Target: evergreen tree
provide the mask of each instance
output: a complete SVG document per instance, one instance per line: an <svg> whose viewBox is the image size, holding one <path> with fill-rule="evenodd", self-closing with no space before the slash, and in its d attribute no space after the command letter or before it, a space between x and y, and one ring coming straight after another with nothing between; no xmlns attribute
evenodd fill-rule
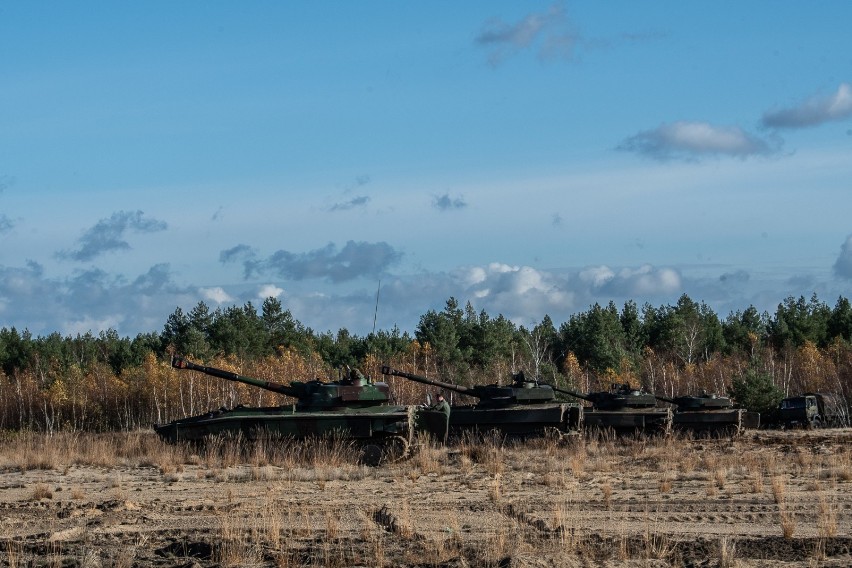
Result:
<svg viewBox="0 0 852 568"><path fill-rule="evenodd" d="M769 420L776 415L778 405L783 397L783 393L774 383L771 375L758 367L757 362L753 361L741 375L733 379L729 394L739 405L751 411L758 412Z"/></svg>
<svg viewBox="0 0 852 568"><path fill-rule="evenodd" d="M828 342L828 325L831 314L831 310L813 294L809 302L802 295L797 299L789 297L779 304L774 317L769 323L768 330L770 338L774 346L779 350L790 347L800 347L809 341L820 347L825 347Z"/></svg>
<svg viewBox="0 0 852 568"><path fill-rule="evenodd" d="M768 314L760 315L755 307L750 306L745 310L729 314L722 327L723 336L725 340L725 352L729 354L742 353L749 355L750 357L755 355L755 351L766 339Z"/></svg>
<svg viewBox="0 0 852 568"><path fill-rule="evenodd" d="M7 376L11 377L16 371L26 369L30 362L33 348L30 334L26 329L23 333L19 333L15 327L8 329L4 327L0 331L0 367Z"/></svg>
<svg viewBox="0 0 852 568"><path fill-rule="evenodd" d="M829 340L839 337L848 342L852 340L852 307L849 300L841 296L838 299L835 306L830 315L827 326L828 336Z"/></svg>

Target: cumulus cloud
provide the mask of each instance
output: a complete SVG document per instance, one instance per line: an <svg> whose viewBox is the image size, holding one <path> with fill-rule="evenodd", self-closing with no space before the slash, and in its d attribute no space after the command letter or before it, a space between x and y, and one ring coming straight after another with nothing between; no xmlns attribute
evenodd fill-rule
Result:
<svg viewBox="0 0 852 568"><path fill-rule="evenodd" d="M0 267L0 314L6 325L29 330L35 334L55 333L70 334L101 331L111 327L121 334L133 336L138 333L161 330L169 313L177 305L193 306L200 298L195 290L174 284L168 264L156 265L132 280L96 269L78 271L67 277L49 277L43 266L33 261L22 267Z"/></svg>
<svg viewBox="0 0 852 568"><path fill-rule="evenodd" d="M145 218L144 213L140 211L131 212L125 211L113 213L110 218L101 220L94 226L86 231L78 241L79 249L59 251L56 256L78 261L88 261L108 252L131 249L130 245L125 239L125 234L129 232L140 233L150 233L164 230L168 227L166 223L155 219Z"/></svg>
<svg viewBox="0 0 852 568"><path fill-rule="evenodd" d="M500 314L520 325L528 325L548 314L556 321L566 321L571 314L596 302L636 300L640 304L646 301L674 301L684 292L682 278L675 269L647 265L636 268L614 268L603 266L557 272L501 263L462 267L447 273L432 273L411 278L390 278L382 288L383 303L394 303L393 311L400 317L410 309L414 297L421 306L427 302L429 307L439 309L449 296L453 296L462 301L471 301L477 311L483 309L493 317ZM426 310L421 307L419 312L410 315L414 320Z"/></svg>
<svg viewBox="0 0 852 568"><path fill-rule="evenodd" d="M220 253L221 262L231 262L243 258L244 275L246 279L257 276L272 275L293 280L314 279L325 279L334 283L339 283L365 276L376 276L401 259L402 254L385 242L371 243L350 241L340 250L331 242L325 247L304 253L295 253L281 249L266 258L259 258L244 244Z"/></svg>
<svg viewBox="0 0 852 568"><path fill-rule="evenodd" d="M783 296L808 294L820 282L773 282L771 287L742 271L730 271L710 276L704 271L693 277L674 268L646 265L635 267L592 266L581 269L547 270L498 262L458 268L451 271L403 275L383 274L377 328L389 330L398 325L402 330L413 331L420 317L430 309L440 310L451 295L463 303L470 301L476 311L485 310L492 318L500 314L521 326L539 322L546 313L558 324L592 304L632 300L640 305L674 303L683 292L698 300L711 300L713 309L739 310L753 304L760 310L772 309ZM70 277L50 278L40 264L32 262L21 268L0 267L0 318L5 326L28 329L35 334L97 332L111 326L123 335L160 330L176 306L188 311L200 301L223 304L262 300L284 294L280 282L226 286L177 285L168 265L155 265L132 280L96 269L77 271ZM376 297L374 285L361 288L356 284L319 289L315 282L293 282L287 289L287 307L297 319L314 329L335 331L344 328L361 335L372 329ZM343 251L321 249L295 257L319 256L325 275L341 260ZM844 278L852 278L852 236L846 241L835 271ZM834 296L834 290L825 289L824 297Z"/></svg>
<svg viewBox="0 0 852 568"><path fill-rule="evenodd" d="M221 304L230 303L234 302L234 298L227 293L222 287L211 287L209 288L200 288L199 291L202 297L206 300Z"/></svg>
<svg viewBox="0 0 852 568"><path fill-rule="evenodd" d="M539 57L558 57L571 58L578 36L570 30L563 8L557 4L542 13L532 13L513 23L496 18L485 23L482 30L475 38L475 43L489 50L488 62L493 65L498 65L513 55L523 50L538 46Z"/></svg>
<svg viewBox="0 0 852 568"><path fill-rule="evenodd" d="M462 209L468 206L463 197L452 197L448 194L433 197L432 207L441 211L444 211L456 209Z"/></svg>
<svg viewBox="0 0 852 568"><path fill-rule="evenodd" d="M852 116L852 86L848 83L841 83L836 92L827 96L815 95L795 106L767 112L763 115L761 123L767 128L790 129L810 127L819 125L827 122L843 120Z"/></svg>
<svg viewBox="0 0 852 568"><path fill-rule="evenodd" d="M268 284L260 287L258 290L256 298L264 300L270 297L277 298L284 293L284 289L283 289L272 284Z"/></svg>
<svg viewBox="0 0 852 568"><path fill-rule="evenodd" d="M693 160L707 156L729 156L743 158L756 155L767 155L777 150L766 141L747 133L738 127L721 127L702 122L679 121L671 124L664 124L655 129L643 131L623 141L616 149L632 152L658 160L678 159L685 160Z"/></svg>
<svg viewBox="0 0 852 568"><path fill-rule="evenodd" d="M852 279L852 235L850 235L842 245L840 254L833 267L834 273L837 277L845 279Z"/></svg>
<svg viewBox="0 0 852 568"><path fill-rule="evenodd" d="M669 268L658 268L647 264L637 268L622 268L617 271L605 266L586 269L580 273L580 279L590 284L596 295L602 293L617 297L660 297L674 294L682 289L681 277L676 270Z"/></svg>

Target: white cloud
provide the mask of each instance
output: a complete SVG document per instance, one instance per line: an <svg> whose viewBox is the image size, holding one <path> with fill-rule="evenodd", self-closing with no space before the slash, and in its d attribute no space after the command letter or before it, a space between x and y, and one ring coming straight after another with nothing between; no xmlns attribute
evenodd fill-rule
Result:
<svg viewBox="0 0 852 568"><path fill-rule="evenodd" d="M482 267L469 267L459 271L459 275L463 282L468 286L474 286L485 281L487 278L487 271Z"/></svg>
<svg viewBox="0 0 852 568"><path fill-rule="evenodd" d="M264 300L270 297L277 298L284 293L284 289L276 286L272 284L266 284L268 285L261 286L258 291L257 296L259 299Z"/></svg>
<svg viewBox="0 0 852 568"><path fill-rule="evenodd" d="M210 288L200 288L199 291L204 299L220 304L234 302L234 298L229 295L222 287L212 287Z"/></svg>
<svg viewBox="0 0 852 568"><path fill-rule="evenodd" d="M594 291L621 297L658 297L678 293L682 288L681 276L672 268L656 268L648 264L635 268L622 268L616 271L606 266L588 268L580 272L580 280L589 284Z"/></svg>
<svg viewBox="0 0 852 568"><path fill-rule="evenodd" d="M594 287L601 287L612 279L616 274L607 266L600 266L598 267L592 267L582 270L579 275L581 280L588 283Z"/></svg>
<svg viewBox="0 0 852 568"><path fill-rule="evenodd" d="M814 96L795 106L765 113L762 119L762 124L769 128L801 128L819 125L826 122L842 120L852 116L852 85L843 82L833 94L826 96Z"/></svg>
<svg viewBox="0 0 852 568"><path fill-rule="evenodd" d="M735 126L715 126L705 122L678 121L670 124L664 124L655 129L643 131L627 139L619 145L617 149L632 152L660 160L675 159L696 159L703 156L716 156L723 155L735 157L743 157L770 154L773 150L768 142L750 134Z"/></svg>
<svg viewBox="0 0 852 568"><path fill-rule="evenodd" d="M61 331L63 334L70 335L84 334L96 330L116 329L121 324L123 317L116 315L112 315L99 318L95 318L87 316L81 319L65 322Z"/></svg>
<svg viewBox="0 0 852 568"><path fill-rule="evenodd" d="M637 270L625 268L619 271L618 278L628 286L629 293L638 296L656 296L677 293L681 288L681 277L675 270L668 268L654 268L647 264Z"/></svg>

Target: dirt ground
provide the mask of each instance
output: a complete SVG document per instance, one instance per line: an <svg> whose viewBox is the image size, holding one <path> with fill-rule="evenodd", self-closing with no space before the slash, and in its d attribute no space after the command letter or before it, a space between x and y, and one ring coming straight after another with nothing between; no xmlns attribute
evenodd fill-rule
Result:
<svg viewBox="0 0 852 568"><path fill-rule="evenodd" d="M246 461L198 455L119 461L102 465L62 463L23 466L7 461L0 474L0 566L147 566L170 567L257 566L549 567L554 566L852 566L852 429L802 432L755 431L735 440L579 438L570 441L542 440L521 446L494 440L441 447L427 446L407 461L369 469L345 460L325 459L312 464L275 464L255 455Z"/></svg>

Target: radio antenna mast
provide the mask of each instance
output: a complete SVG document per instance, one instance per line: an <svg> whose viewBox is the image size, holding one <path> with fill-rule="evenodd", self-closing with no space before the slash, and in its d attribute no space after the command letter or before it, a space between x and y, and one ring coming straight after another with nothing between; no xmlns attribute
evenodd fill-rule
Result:
<svg viewBox="0 0 852 568"><path fill-rule="evenodd" d="M375 334L377 315L379 300L379 295L380 291L381 281L379 280L377 289L376 300L374 316L373 329L373 334Z"/></svg>

